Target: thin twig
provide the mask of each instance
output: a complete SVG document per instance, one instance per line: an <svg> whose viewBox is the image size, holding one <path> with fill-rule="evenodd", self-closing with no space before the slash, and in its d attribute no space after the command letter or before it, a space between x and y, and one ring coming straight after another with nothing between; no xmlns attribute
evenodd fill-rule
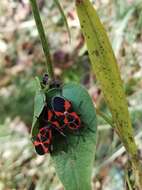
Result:
<svg viewBox="0 0 142 190"><path fill-rule="evenodd" d="M114 128L114 125L111 119L112 118L110 118L105 114L102 112L97 108L96 109L96 113L101 117L109 124L110 124L110 126Z"/></svg>

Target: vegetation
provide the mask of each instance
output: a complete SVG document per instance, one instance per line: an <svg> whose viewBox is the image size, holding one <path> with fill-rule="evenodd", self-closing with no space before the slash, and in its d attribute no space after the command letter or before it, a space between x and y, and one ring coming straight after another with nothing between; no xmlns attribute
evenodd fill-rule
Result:
<svg viewBox="0 0 142 190"><path fill-rule="evenodd" d="M0 51L1 57L0 74L0 100L1 104L0 109L0 141L1 145L0 152L1 159L0 166L0 189L62 189L62 186L55 174L55 170L49 155L42 157L37 156L32 145L29 134L31 127L33 111L33 99L35 90L34 81L34 76L42 76L45 71L44 58L41 45L31 12L29 2L23 0L19 2L15 1L8 1L0 2L0 12L1 16L0 23ZM130 113L138 147L141 147L141 139L142 134L140 129L142 116L141 95L141 44L142 16L141 12L142 8L140 0L132 1L120 1L96 1L96 7L100 17L108 32L116 55L123 80L129 106ZM71 36L71 43L70 45L63 16L58 9L57 3L50 1L41 1L39 3L39 7L47 37L48 36L52 58L54 65L54 71L57 78L61 78L65 82L74 81L83 84L88 90L94 102L101 112L105 113L105 116L110 114L105 103L101 90L95 75L91 71L89 60L84 40L80 32L80 28L77 21L77 17L74 3L69 1L61 1L61 4L68 20ZM133 188L134 182L131 172L131 164L129 164L127 155L118 137L108 123L98 115L98 137L96 156L93 175L93 189L128 189ZM139 149L139 155L141 158L141 149ZM110 120L110 115L106 120Z"/></svg>

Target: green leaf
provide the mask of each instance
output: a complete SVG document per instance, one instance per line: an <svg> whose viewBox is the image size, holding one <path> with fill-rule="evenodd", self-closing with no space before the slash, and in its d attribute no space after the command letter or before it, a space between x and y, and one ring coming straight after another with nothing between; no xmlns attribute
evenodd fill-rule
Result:
<svg viewBox="0 0 142 190"><path fill-rule="evenodd" d="M37 121L37 120L41 113L44 107L45 103L46 97L43 90L41 88L40 81L36 76L35 81L36 88L35 86L36 91L34 101L34 112L33 117L32 128L31 133L33 136L35 132L34 127Z"/></svg>
<svg viewBox="0 0 142 190"><path fill-rule="evenodd" d="M62 142L58 141L56 143L53 147L54 151L55 152L51 155L53 159L57 173L66 190L91 190L91 177L95 154L96 137L97 127L96 114L94 106L92 101L87 91L82 86L72 83L63 86L63 90L62 92L64 97L70 100L73 104L74 109L77 113L81 115L80 117L84 127L81 131L81 133L83 137L75 136L75 134L68 134L66 138L67 142L67 145L65 139L65 137ZM86 128L90 128L94 131L92 132L88 129Z"/></svg>

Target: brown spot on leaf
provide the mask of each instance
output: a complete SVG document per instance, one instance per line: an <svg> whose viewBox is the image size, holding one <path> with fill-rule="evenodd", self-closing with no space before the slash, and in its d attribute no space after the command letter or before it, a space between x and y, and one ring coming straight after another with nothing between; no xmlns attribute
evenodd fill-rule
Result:
<svg viewBox="0 0 142 190"><path fill-rule="evenodd" d="M129 136L129 139L132 143L134 140L135 139L131 136Z"/></svg>
<svg viewBox="0 0 142 190"><path fill-rule="evenodd" d="M100 51L96 50L94 52L97 57L99 56L99 52Z"/></svg>

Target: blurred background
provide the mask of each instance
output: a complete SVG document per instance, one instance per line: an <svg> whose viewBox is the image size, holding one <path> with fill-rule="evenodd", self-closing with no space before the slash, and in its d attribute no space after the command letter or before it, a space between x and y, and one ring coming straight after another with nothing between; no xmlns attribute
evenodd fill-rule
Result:
<svg viewBox="0 0 142 190"><path fill-rule="evenodd" d="M34 86L34 76L42 76L45 71L44 57L41 45L28 0L5 0L0 2L0 190L64 190L56 174L49 155L43 156L36 155L29 134L31 127L33 112ZM140 158L142 158L142 76L142 0L97 0L91 2L96 4L95 5L108 34L116 56L124 83L124 86L128 101L129 108L137 142L139 147ZM60 12L55 4L53 0L38 0L41 15L45 30L50 42L50 48L53 59L55 73L57 78L61 78L64 82L74 81L83 84L88 90L94 102L103 112L108 113L108 111L102 95L100 87L91 71L88 55L77 17L75 9L74 1L62 0L60 2L67 18L71 34L71 44L69 41L67 30ZM127 189L126 184L128 176L128 158L118 138L109 125L98 116L98 137L96 159L93 170L92 185L93 189L98 190L118 190Z"/></svg>

